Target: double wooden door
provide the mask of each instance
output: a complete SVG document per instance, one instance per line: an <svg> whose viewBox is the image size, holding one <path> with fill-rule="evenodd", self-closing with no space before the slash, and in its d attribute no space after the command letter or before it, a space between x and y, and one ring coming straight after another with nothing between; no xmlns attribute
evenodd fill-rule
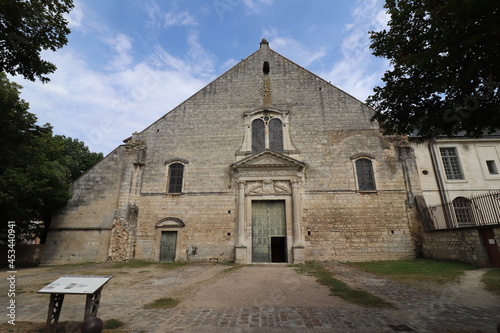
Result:
<svg viewBox="0 0 500 333"><path fill-rule="evenodd" d="M252 201L252 262L287 262L286 226L286 212L284 200L265 200L261 201Z"/></svg>

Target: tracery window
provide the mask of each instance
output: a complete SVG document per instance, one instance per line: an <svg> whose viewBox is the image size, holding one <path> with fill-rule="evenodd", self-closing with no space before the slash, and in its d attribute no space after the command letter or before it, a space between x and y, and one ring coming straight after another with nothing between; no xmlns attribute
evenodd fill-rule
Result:
<svg viewBox="0 0 500 333"><path fill-rule="evenodd" d="M266 149L269 149L281 153L283 152L283 133L282 124L281 120L268 115L265 115L252 121L252 153L258 153Z"/></svg>
<svg viewBox="0 0 500 333"><path fill-rule="evenodd" d="M359 191L376 191L372 162L370 159L362 158L355 161L357 181Z"/></svg>

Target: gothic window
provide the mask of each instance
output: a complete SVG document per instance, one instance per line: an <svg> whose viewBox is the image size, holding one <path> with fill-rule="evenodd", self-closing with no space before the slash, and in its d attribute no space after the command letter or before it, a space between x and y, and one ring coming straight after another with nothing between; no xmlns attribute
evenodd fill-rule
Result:
<svg viewBox="0 0 500 333"><path fill-rule="evenodd" d="M446 177L449 180L460 180L464 179L464 177L460 164L456 147L451 148L440 148L440 151Z"/></svg>
<svg viewBox="0 0 500 333"><path fill-rule="evenodd" d="M283 152L283 136L282 123L279 119L275 118L274 118L270 120L269 125L269 149L278 152Z"/></svg>
<svg viewBox="0 0 500 333"><path fill-rule="evenodd" d="M265 148L265 124L263 120L259 119L255 119L252 123L252 153L257 153L263 151Z"/></svg>
<svg viewBox="0 0 500 333"><path fill-rule="evenodd" d="M262 117L252 121L252 153L258 153L265 150L265 149L269 149L278 152L283 152L283 134L282 123L280 119L266 115Z"/></svg>
<svg viewBox="0 0 500 333"><path fill-rule="evenodd" d="M184 174L184 165L181 163L174 163L169 165L168 184L168 193L181 193L182 191L183 180Z"/></svg>
<svg viewBox="0 0 500 333"><path fill-rule="evenodd" d="M465 226L474 224L473 221L471 209L471 201L468 199L464 197L458 197L453 200L453 206L455 213L456 218L458 226Z"/></svg>
<svg viewBox="0 0 500 333"><path fill-rule="evenodd" d="M373 170L372 161L366 158L362 158L355 161L356 172L358 187L358 191L374 191L376 190Z"/></svg>

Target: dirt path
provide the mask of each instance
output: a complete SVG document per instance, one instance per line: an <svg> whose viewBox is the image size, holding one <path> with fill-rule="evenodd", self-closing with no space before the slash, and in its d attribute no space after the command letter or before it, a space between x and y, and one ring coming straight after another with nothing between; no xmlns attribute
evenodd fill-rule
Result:
<svg viewBox="0 0 500 333"><path fill-rule="evenodd" d="M309 307L348 308L356 308L358 307L336 297L329 296L329 289L317 283L314 277L297 274L293 268L284 266L269 266L245 266L208 283L204 283L197 292L184 299L180 306L184 308L203 307L207 308L228 307L270 307L274 306L285 307Z"/></svg>

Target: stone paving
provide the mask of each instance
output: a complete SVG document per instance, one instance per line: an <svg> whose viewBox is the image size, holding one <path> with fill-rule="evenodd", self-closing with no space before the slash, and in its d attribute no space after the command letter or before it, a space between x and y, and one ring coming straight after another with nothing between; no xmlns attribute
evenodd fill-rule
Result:
<svg viewBox="0 0 500 333"><path fill-rule="evenodd" d="M136 333L171 332L239 332L423 332L451 332L456 333L475 332L496 333L496 326L500 321L500 297L494 299L499 303L486 305L465 305L424 289L412 287L384 279L348 266L333 263L328 266L338 278L371 292L396 305L398 309L370 309L358 307L331 307L307 306L307 299L304 306L249 306L177 307L172 309L154 310L142 308L142 305L150 299L161 297L169 290L163 289L159 294L157 286L163 282L155 278L127 288L130 292L119 296L118 292L110 288L108 297L103 297L98 315L102 318L115 318L125 321L130 332ZM183 277L195 281L211 280L225 268L220 265L210 267L199 265L193 265L183 269ZM39 312L46 313L46 307L41 312L40 305L26 304L20 309L29 321L44 315ZM83 311L81 301L64 305L63 313L79 313ZM177 277L166 277L172 290L182 285L182 281ZM248 268L255 277L260 267L256 266ZM234 273L230 273L218 280L234 278ZM195 297L199 289L195 288L188 297ZM200 288L210 288L211 282L205 284ZM280 267L281 271L293 269L288 267ZM218 304L225 303L222 294ZM237 292L232 289L227 292Z"/></svg>
<svg viewBox="0 0 500 333"><path fill-rule="evenodd" d="M211 328L215 332L286 332L292 331L303 332L315 331L336 332L486 332L496 332L496 326L500 321L500 297L498 305L478 306L473 307L454 304L441 296L391 281L342 265L329 266L339 278L348 281L354 279L371 282L363 284L364 289L380 296L397 305L398 309L344 309L321 307L249 307L228 308L226 307L154 310L145 311L138 316L142 317L129 325L135 332L209 332Z"/></svg>

